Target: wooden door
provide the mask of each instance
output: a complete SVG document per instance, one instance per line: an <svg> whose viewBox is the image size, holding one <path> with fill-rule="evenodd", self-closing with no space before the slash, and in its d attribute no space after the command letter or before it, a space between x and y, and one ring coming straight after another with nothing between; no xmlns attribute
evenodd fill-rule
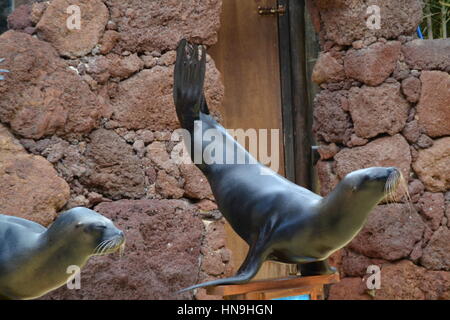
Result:
<svg viewBox="0 0 450 320"><path fill-rule="evenodd" d="M280 159L280 169L278 173L284 174L284 161L281 94L278 31L278 21L277 16L262 16L258 14L258 6L265 7L274 7L278 4L276 0L223 0L223 4L218 43L209 50L209 54L213 57L218 68L221 72L225 88L225 97L221 112L223 117L223 125L229 129L270 129L279 129L280 143L279 155ZM233 261L236 272L244 259L248 250L248 245L227 225L227 244L233 253ZM295 271L295 267L273 262L266 262L255 279L264 279L287 276Z"/></svg>

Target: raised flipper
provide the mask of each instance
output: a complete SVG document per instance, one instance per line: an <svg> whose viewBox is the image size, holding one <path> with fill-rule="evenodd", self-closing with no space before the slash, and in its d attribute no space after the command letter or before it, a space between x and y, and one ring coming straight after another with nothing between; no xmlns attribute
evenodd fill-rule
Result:
<svg viewBox="0 0 450 320"><path fill-rule="evenodd" d="M301 264L299 266L300 272L302 276L309 276L322 275L333 274L337 271L335 267L330 266L327 260L322 260L324 261L309 262L311 263Z"/></svg>
<svg viewBox="0 0 450 320"><path fill-rule="evenodd" d="M245 260L237 272L235 276L227 278L219 279L199 284L180 290L178 293L184 292L203 287L212 286L234 284L238 284L245 283L252 279L256 274L265 260L268 254L256 246L250 247L250 249Z"/></svg>
<svg viewBox="0 0 450 320"><path fill-rule="evenodd" d="M185 40L181 40L177 49L177 56L174 74L174 83L173 94L178 118L183 128L192 131L194 126L194 121L199 119L199 113L207 111L207 108L203 92L206 68L206 50L203 46L190 44Z"/></svg>

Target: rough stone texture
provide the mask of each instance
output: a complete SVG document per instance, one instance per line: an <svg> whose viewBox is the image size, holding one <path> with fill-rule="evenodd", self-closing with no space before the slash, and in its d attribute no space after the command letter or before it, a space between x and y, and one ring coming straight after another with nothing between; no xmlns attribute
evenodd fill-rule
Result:
<svg viewBox="0 0 450 320"><path fill-rule="evenodd" d="M322 90L316 97L314 101L314 125L313 129L317 137L327 142L340 143L344 143L350 139L351 133L351 128L350 117L348 113L344 111L348 103L347 99L344 93L339 91L332 92L327 90Z"/></svg>
<svg viewBox="0 0 450 320"><path fill-rule="evenodd" d="M31 8L30 19L34 25L38 23L48 6L49 3L47 1L45 2L36 2L31 5Z"/></svg>
<svg viewBox="0 0 450 320"><path fill-rule="evenodd" d="M211 189L209 184L206 178L200 170L193 164L184 164L180 166L181 174L185 181L184 189L185 191L185 196L188 198L201 200L202 199L212 199L213 197Z"/></svg>
<svg viewBox="0 0 450 320"><path fill-rule="evenodd" d="M59 58L53 48L47 43L34 38L26 34L13 31L8 31L0 36L0 56L4 57L11 72L5 80L0 83L0 122L9 123L13 132L28 138L38 139L44 136L56 133L60 135L71 133L86 133L99 125L99 119L106 109L102 100L92 93L88 85Z"/></svg>
<svg viewBox="0 0 450 320"><path fill-rule="evenodd" d="M450 137L446 137L434 141L434 145L430 148L419 151L417 159L413 164L413 168L416 173L429 191L434 192L446 192L450 187Z"/></svg>
<svg viewBox="0 0 450 320"><path fill-rule="evenodd" d="M333 166L333 162L327 161L317 161L316 168L318 176L320 187L320 195L324 196L328 195L337 185L339 182L338 176L334 173Z"/></svg>
<svg viewBox="0 0 450 320"><path fill-rule="evenodd" d="M83 56L89 53L96 45L99 41L102 35L109 17L108 9L101 0L52 0L36 27L39 38L49 42L57 49L60 55L73 58ZM70 16L67 12L67 8L71 5L75 5L80 8L81 18L81 24L80 29L69 29L67 24Z"/></svg>
<svg viewBox="0 0 450 320"><path fill-rule="evenodd" d="M179 200L122 200L120 201L100 204L94 209L112 220L125 233L127 241L125 255L120 259L116 254L103 257L91 258L81 275L81 290L69 290L62 288L44 297L44 299L122 299L126 300L137 299L192 299L192 292L178 294L174 292L198 282L198 259L202 243L202 236L204 228L202 221L195 216L195 207Z"/></svg>
<svg viewBox="0 0 450 320"><path fill-rule="evenodd" d="M114 50L121 52L125 50L135 52L156 51L160 52L175 49L179 41L183 38L209 45L214 44L217 40L217 34L220 23L221 0L198 1L194 0L177 0L169 1L161 0L151 1L131 0L107 0L105 2L111 11L111 18L120 34L120 40Z"/></svg>
<svg viewBox="0 0 450 320"><path fill-rule="evenodd" d="M31 220L46 226L50 224L56 216L58 211L65 205L69 197L69 187L65 181L59 177L50 163L40 156L29 155L20 144L8 131L4 126L0 124L0 214L12 215Z"/></svg>
<svg viewBox="0 0 450 320"><path fill-rule="evenodd" d="M225 222L223 218L221 220L205 223L206 230L202 248L203 258L201 263L200 282L211 280L215 277L227 277L232 276L233 272L232 264L230 263L231 259L231 251L226 248L226 237ZM196 295L196 299L205 300L205 299L212 300L222 299L224 297L206 295L206 289L198 289Z"/></svg>
<svg viewBox="0 0 450 320"><path fill-rule="evenodd" d="M328 300L370 300L370 296L365 293L366 287L364 283L361 278L357 277L347 277L349 278L344 278L338 283L331 286L329 295Z"/></svg>
<svg viewBox="0 0 450 320"><path fill-rule="evenodd" d="M375 300L407 300L438 299L447 300L450 296L450 273L446 272L442 272L430 271L415 265L410 261L404 260L397 263L385 266L381 269L381 289L376 291Z"/></svg>
<svg viewBox="0 0 450 320"><path fill-rule="evenodd" d="M420 96L421 92L421 81L417 78L412 76L407 78L402 81L402 91L406 97L408 101L414 103L418 101L419 101Z"/></svg>
<svg viewBox="0 0 450 320"><path fill-rule="evenodd" d="M423 71L420 78L422 83L422 89L420 99L417 108L417 115L420 124L425 130L430 137L438 137L446 135L450 135L450 75L447 73L439 71Z"/></svg>
<svg viewBox="0 0 450 320"><path fill-rule="evenodd" d="M450 271L450 252L449 248L450 240L450 229L446 226L442 226L434 233L430 240L428 244L423 250L423 254L420 263L428 269L437 270L443 270Z"/></svg>
<svg viewBox="0 0 450 320"><path fill-rule="evenodd" d="M380 30L371 30L367 27L366 23L368 16L366 13L368 5L366 1L360 0L343 0L336 4L327 4L321 9L322 31L322 35L325 40L330 40L342 45L351 45L353 41L368 38L374 36L389 39L395 38L403 34L413 34L422 19L422 2L418 0L389 0L376 3L380 6L381 26Z"/></svg>
<svg viewBox="0 0 450 320"><path fill-rule="evenodd" d="M117 121L119 125L131 129L143 129L160 130L175 129L179 127L172 96L173 76L173 66L169 67L163 66L155 66L154 68L142 71L130 78L120 83L116 92L112 98L112 103L114 111L113 119ZM217 110L223 97L224 91L223 86L220 81L220 75L211 59L208 59L207 71L205 83L205 95L208 103L208 107L213 111ZM162 104L165 108L161 109Z"/></svg>
<svg viewBox="0 0 450 320"><path fill-rule="evenodd" d="M390 261L408 257L417 242L421 239L425 228L425 225L420 217L410 205L406 204L390 204L376 207L369 216L367 221L361 232L354 238L349 247L357 252L369 257L385 259Z"/></svg>
<svg viewBox="0 0 450 320"><path fill-rule="evenodd" d="M104 129L100 129L93 132L90 136L91 142L87 145L85 154L86 172L82 176L80 181L92 190L108 196L113 199L128 198L141 198L144 194L144 173L141 162L137 156L133 154L133 150L131 146L124 141L120 136L113 132Z"/></svg>
<svg viewBox="0 0 450 320"><path fill-rule="evenodd" d="M400 92L400 83L387 83L377 87L372 87L364 86L360 88L355 87L350 90L348 101L350 111L354 124L355 131L358 136L364 138L371 138L383 133L387 133L392 136L398 133L404 128L408 116L409 104L403 97Z"/></svg>
<svg viewBox="0 0 450 320"><path fill-rule="evenodd" d="M339 251L338 267L341 275L341 282L331 287L329 299L450 299L449 249L450 205L450 103L450 39L434 40L415 40L417 25L422 21L422 1L416 0L387 1L333 0L312 0L307 3L320 34L322 51L316 64L313 77L323 90L315 98L314 131L321 157L316 167L321 195L327 195L346 174L359 169L376 166L394 166L400 169L407 183L411 202L400 189L396 194L399 204L385 204L377 207L371 214L364 228L349 246ZM366 270L369 265L382 266L381 290L367 290L366 283L368 277ZM370 30L366 23L370 14L366 11L369 5L378 5L381 9L381 30ZM342 79L342 63L345 75Z"/></svg>
<svg viewBox="0 0 450 320"><path fill-rule="evenodd" d="M340 178L343 178L346 174L359 169L377 166L383 166L387 167L394 166L400 169L405 178L409 176L411 161L411 156L409 146L404 138L400 135L396 135L392 137L383 137L371 142L364 146L350 149L347 148L342 150L335 156L336 164L336 172Z"/></svg>
<svg viewBox="0 0 450 320"><path fill-rule="evenodd" d="M444 216L445 207L444 196L442 193L435 193L425 192L418 202L417 204L419 211L426 220L430 228L434 231L438 229L442 220Z"/></svg>
<svg viewBox="0 0 450 320"><path fill-rule="evenodd" d="M411 200L414 204L415 203L419 200L421 195L422 195L425 190L425 188L422 182L418 179L415 179L411 181L408 187L408 190L410 194Z"/></svg>
<svg viewBox="0 0 450 320"><path fill-rule="evenodd" d="M345 79L345 73L343 65L329 53L321 53L319 56L317 61L314 67L312 75L312 79L315 83L320 84L324 82L337 82L341 81Z"/></svg>
<svg viewBox="0 0 450 320"><path fill-rule="evenodd" d="M340 148L335 144L333 143L329 145L323 145L319 146L318 151L320 155L321 160L328 160L333 158L340 150Z"/></svg>
<svg viewBox="0 0 450 320"><path fill-rule="evenodd" d="M116 31L112 30L106 30L100 42L100 53L103 54L108 54L114 47L120 38L120 34Z"/></svg>
<svg viewBox="0 0 450 320"><path fill-rule="evenodd" d="M157 190L163 197L173 199L178 199L183 196L185 192L182 188L182 184L178 180L172 176L166 173L166 172L162 170L158 172L156 182L156 186Z"/></svg>
<svg viewBox="0 0 450 320"><path fill-rule="evenodd" d="M359 50L352 50L348 51L344 59L345 71L347 76L371 86L377 86L387 79L394 70L401 51L401 44L397 41L390 41L386 43L376 43L366 48Z"/></svg>
<svg viewBox="0 0 450 320"><path fill-rule="evenodd" d="M409 143L417 143L422 133L422 130L419 125L417 120L413 120L413 121L407 123L404 128L402 132L403 136L406 138Z"/></svg>
<svg viewBox="0 0 450 320"><path fill-rule="evenodd" d="M425 70L433 70L435 69L449 72L450 60L450 55L448 54L450 50L450 38L442 39L424 40L418 39L407 43L402 47L402 51L405 57L405 60L412 69Z"/></svg>
<svg viewBox="0 0 450 320"><path fill-rule="evenodd" d="M374 262L370 258L363 255L357 253L351 250L345 249L346 253L342 259L342 267L341 269L346 276L353 277L362 277L367 274L367 269L370 265L374 265Z"/></svg>
<svg viewBox="0 0 450 320"><path fill-rule="evenodd" d="M18 30L24 30L33 26L33 24L30 18L31 10L31 6L27 5L21 5L14 10L14 12L9 15L7 21L8 19L8 27L9 29Z"/></svg>
<svg viewBox="0 0 450 320"><path fill-rule="evenodd" d="M119 78L124 79L129 77L135 73L143 69L145 63L139 58L137 54L135 54L124 57L115 54L111 54L106 57L109 61L109 66L108 71L111 77Z"/></svg>

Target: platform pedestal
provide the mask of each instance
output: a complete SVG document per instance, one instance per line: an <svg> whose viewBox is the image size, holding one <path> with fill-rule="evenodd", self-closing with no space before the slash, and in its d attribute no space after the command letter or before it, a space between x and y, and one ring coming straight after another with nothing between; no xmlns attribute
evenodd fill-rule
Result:
<svg viewBox="0 0 450 320"><path fill-rule="evenodd" d="M320 300L324 298L323 289L325 284L331 284L339 282L339 273L329 275L313 276L306 277L298 276L280 279L260 280L238 285L226 285L207 287L207 295L217 295L222 296L227 300L268 300L284 298L304 295L308 295L310 300Z"/></svg>

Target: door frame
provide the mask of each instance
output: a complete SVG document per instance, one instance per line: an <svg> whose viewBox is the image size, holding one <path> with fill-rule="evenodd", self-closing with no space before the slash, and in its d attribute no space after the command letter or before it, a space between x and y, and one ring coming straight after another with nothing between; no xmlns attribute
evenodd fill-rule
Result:
<svg viewBox="0 0 450 320"><path fill-rule="evenodd" d="M312 149L313 145L312 124L312 106L308 92L312 85L307 66L306 44L308 37L306 37L306 8L304 0L278 0L278 5L285 7L286 13L278 16L279 44L280 70L282 105L284 152L286 178L306 188L313 188L313 168Z"/></svg>

